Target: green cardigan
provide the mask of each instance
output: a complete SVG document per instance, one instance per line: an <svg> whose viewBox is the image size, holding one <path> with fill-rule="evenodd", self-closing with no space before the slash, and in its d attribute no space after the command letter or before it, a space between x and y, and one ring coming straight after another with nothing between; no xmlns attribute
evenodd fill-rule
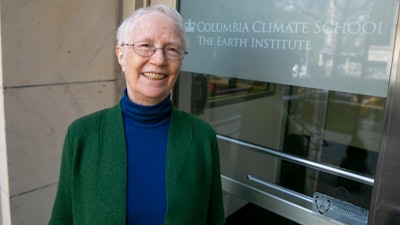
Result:
<svg viewBox="0 0 400 225"><path fill-rule="evenodd" d="M68 130L65 140L60 171L60 178L55 202L49 224L54 225L68 224L87 225L119 225L126 224L127 161L125 139L122 114L120 104L115 107L103 110L81 118L72 123ZM218 150L215 133L213 129L203 121L173 107L168 141L166 173L167 211L164 225L225 225L222 198Z"/></svg>

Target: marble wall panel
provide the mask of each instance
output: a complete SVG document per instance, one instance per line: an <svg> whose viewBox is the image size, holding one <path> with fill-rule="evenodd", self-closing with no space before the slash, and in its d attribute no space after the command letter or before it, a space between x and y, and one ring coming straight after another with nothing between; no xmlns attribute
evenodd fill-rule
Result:
<svg viewBox="0 0 400 225"><path fill-rule="evenodd" d="M7 148L9 163L8 168L9 172L10 188L11 196L13 196L56 183L58 179L61 151L67 127L72 121L78 117L115 104L119 100L118 91L118 86L116 81L108 82L94 82L62 85L58 85L18 88L9 88L5 90L5 103Z"/></svg>
<svg viewBox="0 0 400 225"><path fill-rule="evenodd" d="M115 53L115 33L120 20L120 1L107 1L95 2L87 0L71 0L67 1L51 0L4 0L2 4L2 40L4 87L33 86L47 84L54 84L100 80L114 80L118 69Z"/></svg>
<svg viewBox="0 0 400 225"><path fill-rule="evenodd" d="M53 196L55 196L57 185L51 185L26 193L22 194L12 197L11 202L11 224L26 225L43 225L48 224L54 200Z"/></svg>
<svg viewBox="0 0 400 225"><path fill-rule="evenodd" d="M9 197L8 193L6 193L2 190L0 190L0 197L1 203L0 201L1 209L0 225L11 225L10 210L10 206Z"/></svg>
<svg viewBox="0 0 400 225"><path fill-rule="evenodd" d="M4 96L2 91L0 91L0 225L2 225L2 203L1 198L8 198L9 194L8 167L8 161L6 144L5 135L5 130L4 109ZM6 208L3 209L6 210Z"/></svg>

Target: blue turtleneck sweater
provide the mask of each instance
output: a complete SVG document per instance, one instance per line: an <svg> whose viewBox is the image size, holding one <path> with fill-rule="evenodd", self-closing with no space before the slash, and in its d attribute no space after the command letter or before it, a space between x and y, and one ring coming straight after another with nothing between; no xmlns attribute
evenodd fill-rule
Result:
<svg viewBox="0 0 400 225"><path fill-rule="evenodd" d="M121 106L123 114L125 134L126 138L128 163L127 170L127 224L144 225L163 225L165 216L167 204L166 201L166 157L168 133L169 129L172 104L169 98L158 104L151 106L144 106L133 103L128 97L126 90L124 96L122 97Z"/></svg>

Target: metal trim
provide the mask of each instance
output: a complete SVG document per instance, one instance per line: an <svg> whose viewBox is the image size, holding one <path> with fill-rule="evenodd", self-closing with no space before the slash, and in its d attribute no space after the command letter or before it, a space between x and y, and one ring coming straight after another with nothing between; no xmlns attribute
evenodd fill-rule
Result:
<svg viewBox="0 0 400 225"><path fill-rule="evenodd" d="M256 151L264 153L275 156L288 161L311 168L331 174L349 179L372 186L373 186L374 182L374 178L367 176L355 173L338 168L325 164L316 162L285 153L261 146L240 140L231 138L217 133L217 138L220 140L236 144L250 149Z"/></svg>
<svg viewBox="0 0 400 225"><path fill-rule="evenodd" d="M400 143L399 139L400 133L400 76L400 64L399 60L400 56L400 1L397 1L397 19L396 32L393 55L391 73L389 83L387 101L385 111L385 116L381 139L381 143L375 179L376 179L376 184L374 185L369 212L369 225L392 224L400 224L400 206L399 208L400 197L398 188L400 187L400 181L397 176L400 170L400 153L398 150Z"/></svg>
<svg viewBox="0 0 400 225"><path fill-rule="evenodd" d="M281 186L268 182L250 174L247 177L249 180L257 183L267 187L278 191L285 195L294 197L308 204L312 204L313 200L314 199L310 197L300 193L293 191L289 189L284 188Z"/></svg>
<svg viewBox="0 0 400 225"><path fill-rule="evenodd" d="M301 206L276 195L271 194L267 192L262 191L256 188L241 182L222 175L222 186L224 190L240 198L245 199L264 208L268 210L298 223L303 224L317 224L332 225L343 224L331 219L315 213L310 209ZM285 192L281 192L282 196L286 196Z"/></svg>

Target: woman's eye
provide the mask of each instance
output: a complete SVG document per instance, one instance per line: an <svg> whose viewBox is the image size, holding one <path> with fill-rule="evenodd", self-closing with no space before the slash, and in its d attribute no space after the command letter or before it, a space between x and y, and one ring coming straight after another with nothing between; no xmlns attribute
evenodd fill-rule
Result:
<svg viewBox="0 0 400 225"><path fill-rule="evenodd" d="M144 42L140 42L135 44L137 46L135 47L142 48L153 48L153 45L149 43Z"/></svg>
<svg viewBox="0 0 400 225"><path fill-rule="evenodd" d="M179 49L175 47L167 47L166 50L168 52L176 54L179 54Z"/></svg>

